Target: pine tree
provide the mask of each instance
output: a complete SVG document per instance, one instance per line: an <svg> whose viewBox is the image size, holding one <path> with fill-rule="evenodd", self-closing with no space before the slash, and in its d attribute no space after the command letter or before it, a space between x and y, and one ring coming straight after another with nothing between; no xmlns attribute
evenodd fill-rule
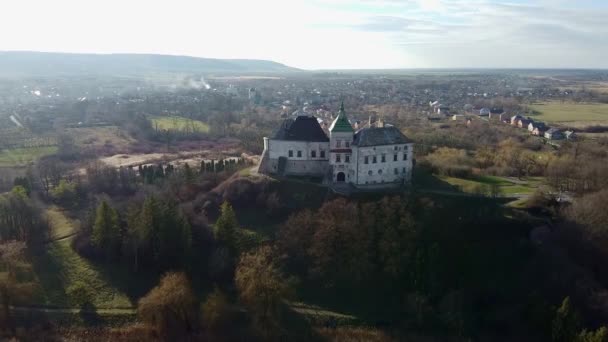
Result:
<svg viewBox="0 0 608 342"><path fill-rule="evenodd" d="M227 201L222 204L220 217L218 219L215 224L215 236L217 240L225 245L234 257L238 254L238 242L237 236L239 227L235 212L230 204Z"/></svg>
<svg viewBox="0 0 608 342"><path fill-rule="evenodd" d="M118 215L115 209L110 206L105 200L102 200L99 206L97 207L95 221L93 228L92 243L96 246L104 250L108 258L114 257L117 252L120 245L120 229L118 219Z"/></svg>
<svg viewBox="0 0 608 342"><path fill-rule="evenodd" d="M573 341L577 335L580 325L580 318L578 314L571 304L569 297L566 297L556 312L552 328L552 341Z"/></svg>

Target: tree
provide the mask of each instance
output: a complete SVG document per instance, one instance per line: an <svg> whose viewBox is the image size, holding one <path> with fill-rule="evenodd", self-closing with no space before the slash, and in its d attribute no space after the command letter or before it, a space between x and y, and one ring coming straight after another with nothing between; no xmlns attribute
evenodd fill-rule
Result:
<svg viewBox="0 0 608 342"><path fill-rule="evenodd" d="M238 238L238 233L239 225L234 211L231 205L226 201L221 206L221 214L215 224L215 235L216 239L227 247L233 257L239 253Z"/></svg>
<svg viewBox="0 0 608 342"><path fill-rule="evenodd" d="M144 322L156 328L164 337L177 339L185 334L191 332L195 328L196 316L196 305L197 301L187 276L183 273L167 273L160 279L160 284L139 300L138 307L138 315Z"/></svg>
<svg viewBox="0 0 608 342"><path fill-rule="evenodd" d="M608 329L605 327L601 327L595 331L591 331L583 330L577 337L575 341L578 342L608 342Z"/></svg>
<svg viewBox="0 0 608 342"><path fill-rule="evenodd" d="M92 233L92 243L97 247L103 249L108 258L113 258L116 254L120 246L120 228L118 218L118 212L108 204L106 200L102 200L96 210L95 220Z"/></svg>
<svg viewBox="0 0 608 342"><path fill-rule="evenodd" d="M14 327L11 323L10 306L17 302L27 300L32 294L35 288L35 283L29 279L25 279L21 274L31 272L31 266L26 260L25 255L26 245L22 242L10 241L0 245L0 275L0 302L1 308L0 327L5 326Z"/></svg>
<svg viewBox="0 0 608 342"><path fill-rule="evenodd" d="M231 316L230 309L230 305L226 296L220 289L216 287L213 292L209 294L207 298L201 306L202 320L204 327L212 331L217 331L224 327L226 327L230 320Z"/></svg>
<svg viewBox="0 0 608 342"><path fill-rule="evenodd" d="M267 339L271 334L277 332L280 327L280 320L283 300L289 298L293 295L294 288L293 279L288 279L283 276L274 262L274 256L269 246L263 246L256 250L243 255L237 267L235 277L235 282L240 300L249 309L253 316L255 326Z"/></svg>
<svg viewBox="0 0 608 342"><path fill-rule="evenodd" d="M561 305L557 310L552 325L552 341L572 341L575 339L580 328L580 318L578 314L572 306L569 297L565 297Z"/></svg>

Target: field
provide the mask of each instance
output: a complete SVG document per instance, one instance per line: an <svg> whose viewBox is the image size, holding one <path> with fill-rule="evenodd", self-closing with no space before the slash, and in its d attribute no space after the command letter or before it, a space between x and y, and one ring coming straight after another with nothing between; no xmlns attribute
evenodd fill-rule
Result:
<svg viewBox="0 0 608 342"><path fill-rule="evenodd" d="M530 108L539 113L533 116L534 119L551 123L567 123L574 126L583 125L591 125L595 124L608 123L608 104L594 103L584 103L582 104L565 102L551 101L531 105Z"/></svg>
<svg viewBox="0 0 608 342"><path fill-rule="evenodd" d="M522 180L501 177L489 176L478 176L473 179L465 179L445 176L441 176L438 178L447 183L456 187L463 192L468 193L477 193L482 192L487 193L492 186L498 186L498 194L504 196L528 195L534 192L539 185L542 179L533 177Z"/></svg>
<svg viewBox="0 0 608 342"><path fill-rule="evenodd" d="M183 117L175 116L171 116L169 117L155 117L151 119L153 127L154 127L160 130L168 130L188 132L196 132L209 133L209 127L206 123L196 120L188 119Z"/></svg>
<svg viewBox="0 0 608 342"><path fill-rule="evenodd" d="M128 151L129 146L137 142L125 132L117 126L102 126L100 127L88 127L70 128L66 129L66 133L73 137L76 145L93 150L105 150Z"/></svg>
<svg viewBox="0 0 608 342"><path fill-rule="evenodd" d="M32 147L9 149L5 149L0 151L0 167L20 167L25 166L30 163L41 157L55 153L57 150L57 146L45 146L43 147Z"/></svg>
<svg viewBox="0 0 608 342"><path fill-rule="evenodd" d="M128 293L127 286L133 287L139 282L126 271L118 270L116 266L96 265L78 255L71 247L72 235L78 228L78 222L66 216L62 210L56 207L47 208L47 216L52 229L51 238L48 249L45 253L34 258L34 271L39 284L38 290L35 297L35 306L68 310L81 308L94 311L98 309L103 309L111 314L113 309L120 313L130 313L133 305Z"/></svg>

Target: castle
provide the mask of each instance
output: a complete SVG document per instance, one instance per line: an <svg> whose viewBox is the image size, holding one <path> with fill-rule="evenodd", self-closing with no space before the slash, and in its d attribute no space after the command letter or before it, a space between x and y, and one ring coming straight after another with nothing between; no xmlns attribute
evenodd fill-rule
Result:
<svg viewBox="0 0 608 342"><path fill-rule="evenodd" d="M380 120L374 124L370 122L358 130L354 130L346 114L343 103L338 114L329 127L329 138L321 126L318 119L305 113L286 119L271 138L264 137L264 150L258 172L286 176L307 176L322 177L327 185L349 184L357 188L372 188L401 186L410 182L413 164L413 143L399 129Z"/></svg>

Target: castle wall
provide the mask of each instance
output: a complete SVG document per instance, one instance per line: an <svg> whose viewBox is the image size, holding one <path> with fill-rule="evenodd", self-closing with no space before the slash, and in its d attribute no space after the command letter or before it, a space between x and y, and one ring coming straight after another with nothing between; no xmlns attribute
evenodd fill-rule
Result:
<svg viewBox="0 0 608 342"><path fill-rule="evenodd" d="M311 160L304 161L300 160L288 160L286 166L285 175L304 176L310 176L323 177L326 173L329 166L328 161L322 160L311 161ZM276 174L278 169L278 159L268 159L268 165L267 163L266 173Z"/></svg>
<svg viewBox="0 0 608 342"><path fill-rule="evenodd" d="M287 161L284 173L286 175L313 176L317 176L321 177L325 175L329 166L329 142L314 142L292 141L264 139L265 149L263 155L263 159L260 165L260 172L274 174L278 173L279 158L284 157ZM325 152L323 158L321 151ZM290 151L292 152L290 157Z"/></svg>
<svg viewBox="0 0 608 342"><path fill-rule="evenodd" d="M413 144L400 144L398 145L390 145L363 147L358 147L356 155L357 160L356 171L356 176L353 182L358 186L372 186L376 184L391 183L410 183L413 164ZM407 154L407 159L403 160L403 154ZM365 163L365 157L368 157L368 164ZM394 161L394 155L397 155L397 161ZM386 157L382 163L382 155ZM373 162L374 156L376 157L376 163Z"/></svg>

